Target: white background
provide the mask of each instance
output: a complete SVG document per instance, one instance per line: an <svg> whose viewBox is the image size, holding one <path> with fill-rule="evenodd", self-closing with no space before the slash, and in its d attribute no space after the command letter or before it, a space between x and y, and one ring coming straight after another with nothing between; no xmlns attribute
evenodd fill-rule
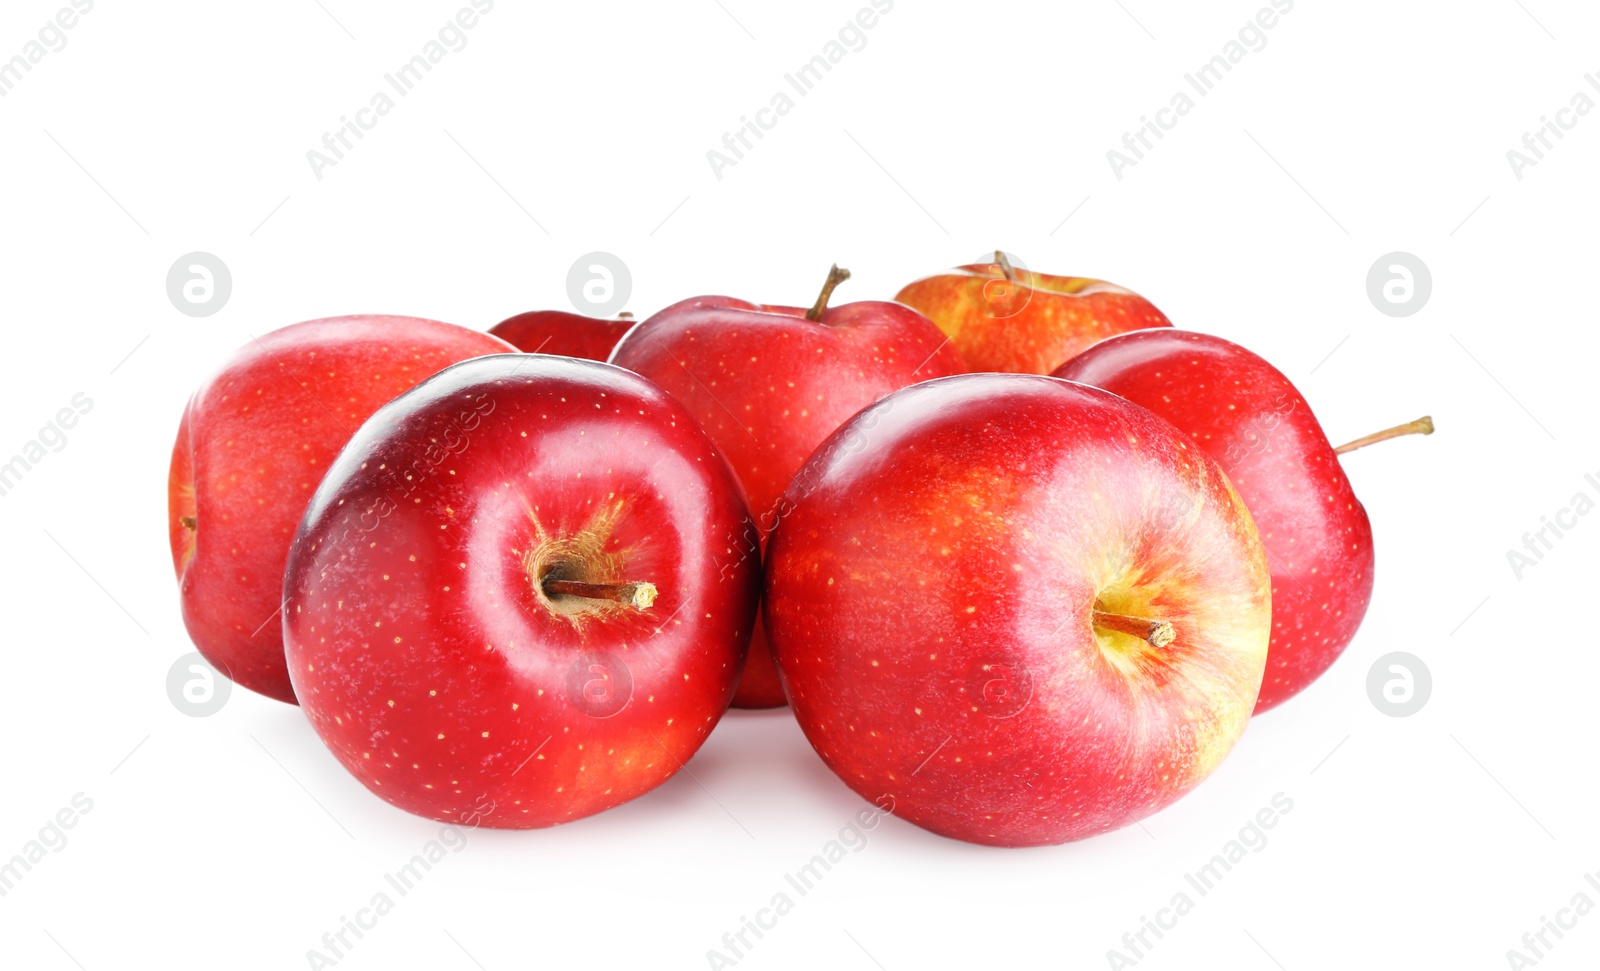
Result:
<svg viewBox="0 0 1600 971"><path fill-rule="evenodd" d="M1211 781L1143 825L1065 847L1006 851L959 844L888 819L740 962L740 968L1108 967L1107 954L1280 791L1294 801L1265 848L1242 863L1159 943L1140 968L1492 968L1600 869L1593 800L1597 515L1588 516L1518 581L1505 553L1600 475L1593 287L1600 111L1586 117L1519 181L1505 154L1599 72L1600 11L1577 2L1493 0L1460 4L1302 1L1140 164L1115 178L1105 156L1265 4L1160 0L980 4L904 0L742 161L716 179L705 153L771 97L864 3L500 3L339 165L315 178L305 156L465 4L452 2L100 3L0 101L0 278L6 302L0 457L12 455L78 391L95 407L0 503L5 629L0 737L0 859L19 851L78 792L94 800L69 839L0 900L0 963L13 968L296 968L439 829L381 803L341 770L294 708L238 690L218 715L191 719L167 700L166 670L187 651L163 527L169 446L187 394L248 337L302 319L352 312L407 313L485 327L516 310L569 307L564 277L579 254L608 250L632 268L635 314L705 291L787 304L809 302L832 260L856 272L838 299L889 298L909 280L1003 246L1036 270L1106 277L1141 290L1177 322L1249 345L1296 380L1337 442L1430 412L1440 431L1346 457L1378 539L1377 589L1363 629L1342 660L1309 691L1254 723ZM864 805L821 765L786 712L729 715L685 772L644 798L598 817L541 832L478 832L360 941L339 968L696 968ZM218 254L233 271L232 300L208 319L179 315L164 292L168 267L194 249ZM1414 317L1380 315L1365 293L1368 267L1394 249L1416 253L1433 271L1433 297ZM1394 649L1419 655L1433 672L1433 698L1418 715L1391 719L1367 699L1367 668ZM16 54L64 2L15 0L0 10L0 59ZM1591 968L1600 957L1600 911L1567 933L1540 968Z"/></svg>

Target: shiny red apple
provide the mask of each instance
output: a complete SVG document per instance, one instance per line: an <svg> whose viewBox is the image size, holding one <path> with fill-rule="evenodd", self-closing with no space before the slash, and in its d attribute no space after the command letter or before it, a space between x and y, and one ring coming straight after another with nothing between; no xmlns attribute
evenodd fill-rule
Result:
<svg viewBox="0 0 1600 971"><path fill-rule="evenodd" d="M295 702L283 653L279 614L286 556L296 528L318 482L353 432L381 405L446 366L475 356L508 352L512 347L490 335L445 323L410 317L371 315L314 320L278 329L249 343L194 393L182 418L171 458L168 487L169 537L184 622L199 652L235 682L280 701Z"/></svg>
<svg viewBox="0 0 1600 971"><path fill-rule="evenodd" d="M605 361L616 344L637 321L627 312L614 319L597 318L570 312L549 310L520 313L502 321L490 329L490 333L508 342L521 351L532 353L545 353L601 361Z"/></svg>
<svg viewBox="0 0 1600 971"><path fill-rule="evenodd" d="M1260 685L1271 624L1266 557L1248 513L1217 464L1188 438L1149 411L1106 392L1042 375L974 374L927 382L892 394L852 418L813 455L790 491L791 510L774 531L767 550L764 620L795 717L813 746L845 783L872 802L891 797L897 815L948 837L1003 846L1049 844L1095 835L1139 820L1183 795L1215 769L1244 729Z"/></svg>
<svg viewBox="0 0 1600 971"><path fill-rule="evenodd" d="M895 299L924 313L949 336L971 370L1047 374L1096 342L1118 333L1171 325L1165 315L1149 301L1130 290L1102 280L1037 273L1012 264L1004 252L997 252L992 263L967 265L920 279L902 289Z"/></svg>
<svg viewBox="0 0 1600 971"><path fill-rule="evenodd" d="M1366 612L1373 588L1374 551L1371 527L1332 446L1304 397L1282 373L1256 354L1221 338L1171 328L1119 335L1095 346L1058 369L1057 376L1103 388L1150 409L1189 435L1221 464L1253 515L1267 551L1272 577L1273 628L1268 663L1256 711L1265 711L1298 693L1330 667L1351 641ZM1382 433L1432 432L1430 418Z"/></svg>
<svg viewBox="0 0 1600 971"><path fill-rule="evenodd" d="M697 297L671 306L642 322L617 345L610 362L646 376L676 396L725 452L742 484L758 526L754 536L726 538L752 559L757 559L764 539L788 511L782 495L815 447L857 411L890 392L919 381L964 372L962 359L935 326L915 311L896 303L867 301L828 307L831 291L850 274L834 266L816 303L810 308L758 305L728 297ZM785 700L759 623L734 706L754 708L781 706Z"/></svg>
<svg viewBox="0 0 1600 971"><path fill-rule="evenodd" d="M284 587L286 652L296 693L314 728L342 764L376 795L411 813L451 821L468 808L491 805L482 823L503 828L536 828L587 816L641 795L671 776L694 754L728 706L741 669L760 591L756 562L731 563L718 538L742 531L750 519L737 482L717 449L682 405L637 375L604 364L544 355L483 357L448 369L381 409L355 435L318 487L291 551Z"/></svg>

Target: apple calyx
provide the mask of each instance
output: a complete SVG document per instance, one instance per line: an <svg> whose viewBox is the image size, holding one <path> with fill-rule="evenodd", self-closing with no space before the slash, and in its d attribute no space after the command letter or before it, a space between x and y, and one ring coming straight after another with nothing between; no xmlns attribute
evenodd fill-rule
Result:
<svg viewBox="0 0 1600 971"><path fill-rule="evenodd" d="M1424 416L1419 419L1364 436L1334 448L1335 454L1341 455L1383 441L1412 434L1425 435L1432 434L1435 430L1431 416Z"/></svg>
<svg viewBox="0 0 1600 971"><path fill-rule="evenodd" d="M840 268L836 263L831 268L815 303L805 314L805 319L811 322L818 322L826 309L833 290L841 283L850 278L851 274L849 270Z"/></svg>
<svg viewBox="0 0 1600 971"><path fill-rule="evenodd" d="M604 583L591 583L573 580L547 579L540 585L547 596L564 596L616 602L642 610L650 608L657 598L658 590L654 584L646 582Z"/></svg>
<svg viewBox="0 0 1600 971"><path fill-rule="evenodd" d="M996 250L994 254L994 264L999 267L1007 282L1015 282L1015 270L1004 251L1000 250Z"/></svg>
<svg viewBox="0 0 1600 971"><path fill-rule="evenodd" d="M1156 648L1164 648L1176 639L1176 630L1170 622L1142 618L1108 612L1095 609L1092 614L1094 626L1105 630L1122 633L1143 639Z"/></svg>
<svg viewBox="0 0 1600 971"><path fill-rule="evenodd" d="M195 517L191 516L181 516L178 519L180 525L194 532L197 528L197 521Z"/></svg>

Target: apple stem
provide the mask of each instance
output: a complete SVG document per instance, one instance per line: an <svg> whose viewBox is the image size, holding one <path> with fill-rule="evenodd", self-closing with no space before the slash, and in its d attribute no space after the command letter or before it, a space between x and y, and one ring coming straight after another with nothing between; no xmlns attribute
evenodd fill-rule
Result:
<svg viewBox="0 0 1600 971"><path fill-rule="evenodd" d="M1431 416L1423 416L1417 420L1392 427L1357 439L1337 447L1335 453L1341 455L1382 441L1413 434L1428 435L1433 433L1434 425Z"/></svg>
<svg viewBox="0 0 1600 971"><path fill-rule="evenodd" d="M623 311L617 315L618 319L627 320L631 320L634 316L632 312Z"/></svg>
<svg viewBox="0 0 1600 971"><path fill-rule="evenodd" d="M1015 278L1015 271L1006 254L1001 250L995 250L994 259L995 264L999 266L1005 278L1009 282L1014 282Z"/></svg>
<svg viewBox="0 0 1600 971"><path fill-rule="evenodd" d="M646 582L634 582L601 584L570 580L545 580L541 586L547 595L569 596L614 601L643 610L651 607L656 599L658 591L653 584Z"/></svg>
<svg viewBox="0 0 1600 971"><path fill-rule="evenodd" d="M197 521L195 517L189 516L181 516L179 519L180 524L191 531L197 530Z"/></svg>
<svg viewBox="0 0 1600 971"><path fill-rule="evenodd" d="M1153 620L1112 613L1099 610L1093 610L1093 623L1096 627L1141 638L1158 648L1166 647L1176 639L1176 630L1170 622Z"/></svg>
<svg viewBox="0 0 1600 971"><path fill-rule="evenodd" d="M805 315L805 319L812 322L817 322L826 310L832 293L839 284L850 278L850 271L834 264L830 269L826 280L815 303Z"/></svg>

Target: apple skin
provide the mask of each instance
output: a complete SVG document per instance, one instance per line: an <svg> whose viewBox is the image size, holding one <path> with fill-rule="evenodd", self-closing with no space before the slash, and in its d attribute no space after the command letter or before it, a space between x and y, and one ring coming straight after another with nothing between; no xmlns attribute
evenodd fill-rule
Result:
<svg viewBox="0 0 1600 971"><path fill-rule="evenodd" d="M680 301L644 321L616 347L610 362L647 376L685 404L728 457L744 489L757 525L757 535L736 540L755 559L772 529L787 511L782 499L791 480L817 446L854 413L888 393L918 381L966 372L965 363L943 335L923 315L896 303L867 301L828 307L817 322L808 321L802 308L754 304L728 297L709 296ZM782 706L786 701L759 622L734 707L761 708Z"/></svg>
<svg viewBox="0 0 1600 971"><path fill-rule="evenodd" d="M1129 290L1105 281L1035 273L1017 266L1010 281L998 263L967 265L920 279L903 288L895 299L922 312L949 336L971 370L1046 374L1097 342L1118 333L1171 325L1167 317L1148 300Z"/></svg>
<svg viewBox="0 0 1600 971"><path fill-rule="evenodd" d="M237 684L281 701L294 703L278 621L284 566L294 532L319 480L356 428L384 403L446 366L480 355L505 353L511 346L488 334L436 321L403 316L361 315L307 321L278 329L243 347L194 393L181 419L168 471L168 529L183 618L191 638L203 656Z"/></svg>
<svg viewBox="0 0 1600 971"><path fill-rule="evenodd" d="M1044 376L974 374L923 383L888 396L837 430L795 480L810 485L772 535L766 562L765 621L794 716L816 750L845 783L870 801L891 796L897 815L944 836L1001 847L1052 844L1094 835L1137 821L1179 798L1216 768L1247 724L1262 676L1270 627L1270 590L1265 555L1248 512L1215 462L1185 436L1148 411L1102 391ZM1164 648L1093 625L1095 608L1172 622L1178 637Z"/></svg>
<svg viewBox="0 0 1600 971"><path fill-rule="evenodd" d="M526 353L544 353L605 362L616 344L637 321L630 316L621 316L615 319L597 318L570 312L546 310L518 314L498 323L488 331Z"/></svg>
<svg viewBox="0 0 1600 971"><path fill-rule="evenodd" d="M316 492L291 552L284 586L286 651L297 696L317 733L344 766L376 795L413 814L451 822L473 806L491 806L483 825L504 828L540 828L589 815L637 797L669 778L692 756L727 708L741 669L759 595L759 566L730 561L718 537L744 529L750 518L736 480L715 446L677 402L642 378L605 364L545 355L483 357L448 369L378 411L353 437ZM552 575L590 582L649 581L659 594L645 610L608 601L548 595L539 584Z"/></svg>
<svg viewBox="0 0 1600 971"><path fill-rule="evenodd" d="M1221 464L1252 513L1268 553L1272 576L1273 629L1268 664L1256 711L1266 711L1300 692L1332 665L1352 639L1367 610L1374 583L1374 549L1370 523L1324 431L1303 396L1283 374L1259 356L1219 337L1165 328L1122 335L1095 346L1061 368L1056 375L1100 387L1149 408L1185 432Z"/></svg>

